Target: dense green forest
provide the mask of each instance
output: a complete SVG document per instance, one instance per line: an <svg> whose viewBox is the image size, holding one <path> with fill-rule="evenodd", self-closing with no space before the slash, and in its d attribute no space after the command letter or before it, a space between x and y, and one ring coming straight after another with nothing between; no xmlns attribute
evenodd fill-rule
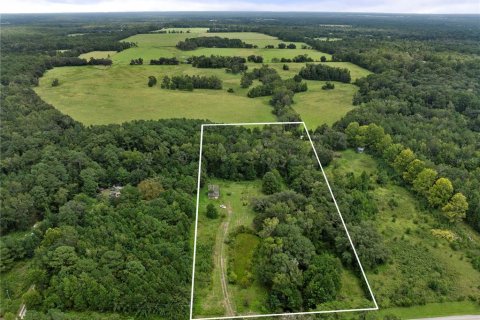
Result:
<svg viewBox="0 0 480 320"><path fill-rule="evenodd" d="M77 55L91 51L124 50L136 44L120 41L130 36L169 27L210 27L209 32L252 31L274 35L287 43L301 41L318 50L332 54L332 61L350 61L374 73L354 82L360 88L353 101L357 107L332 127L310 128L321 163L327 167L339 151L360 146L378 161L379 172L375 178L365 173L335 173L333 188L359 250L360 259L371 272L387 264L398 249L385 246L374 222L379 209L373 201L372 190L388 183L406 187L439 228L454 228L465 223L480 233L480 27L477 16L375 16L322 14L254 13L247 18L239 13L177 13L160 20L147 14L118 14L4 15L1 33L1 160L0 273L5 274L25 262L29 266L24 275L27 286L19 288L18 279L2 279L0 315L11 319L23 301L28 305L27 319L58 319L60 313L72 311L114 312L116 320L127 314L141 318L186 319L190 304L192 223L194 219L200 124L209 120L186 120L132 121L121 125L85 126L42 101L32 89L44 73L53 67L110 64L108 59L81 60ZM252 203L257 214L255 233L266 235L257 255L264 285L270 288L269 307L273 310L306 310L322 300L333 300L339 290L336 271L339 263L358 273L345 238L338 235L338 217L328 210L321 215L311 207L328 208L326 192L312 192L320 173L312 167L313 158L285 162L285 153L301 147L291 141L300 137L293 127L280 134L288 135L266 160L244 151L273 139L277 132L231 128L228 136L210 132L206 156L206 174L231 180L270 179L270 194ZM279 121L300 120L294 108L295 94L308 89L303 79L351 82L348 70L306 65L297 77L282 81L275 69L263 66L242 73L242 87L249 88L248 97L271 96L270 103ZM170 89L222 88L218 78L182 77L159 81ZM177 43L182 51L202 46L251 47L247 43L217 36ZM406 290L393 293L388 306L408 306L425 303L423 293ZM479 244L458 239L450 246L463 251L470 264L480 271ZM190 62L198 67L244 65L239 60L214 57L194 57ZM432 278L427 286L441 302L447 298L448 289ZM276 178L288 185L289 192L277 192ZM281 240L287 245L272 256L272 245ZM278 275L276 270L292 267L289 279ZM330 275L328 283L315 275L320 271ZM308 248L308 257L298 251L298 244ZM121 187L121 197L112 196L114 187ZM286 219L293 212L298 212L302 219ZM172 61L159 59L150 64L168 64ZM307 161L311 169L299 170L303 161ZM326 37L349 40L327 41L317 39ZM449 277L440 268L436 275ZM320 298L315 288L324 289ZM468 299L479 302L478 295Z"/></svg>

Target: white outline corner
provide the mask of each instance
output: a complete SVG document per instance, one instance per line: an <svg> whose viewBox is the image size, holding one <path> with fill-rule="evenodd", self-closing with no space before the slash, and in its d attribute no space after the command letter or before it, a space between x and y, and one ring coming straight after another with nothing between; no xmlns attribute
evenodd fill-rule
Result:
<svg viewBox="0 0 480 320"><path fill-rule="evenodd" d="M197 198L195 218L195 233L193 254L192 273L191 299L190 306L190 320L214 320L229 319L252 318L283 316L292 316L296 315L317 314L340 313L349 312L372 311L380 310L361 263L358 255L334 195L318 155L305 122L302 121L298 122L270 122L248 123L219 123L201 124L200 142L199 161L197 187ZM209 317L205 318L193 318L193 308L194 290L195 270L196 248L198 220L201 172L203 139L204 127L215 126L235 126L258 125L276 125L278 124L302 124L312 147L315 157L318 163L338 213L360 269L375 307L367 308L332 310L319 311L273 314L234 316Z"/></svg>

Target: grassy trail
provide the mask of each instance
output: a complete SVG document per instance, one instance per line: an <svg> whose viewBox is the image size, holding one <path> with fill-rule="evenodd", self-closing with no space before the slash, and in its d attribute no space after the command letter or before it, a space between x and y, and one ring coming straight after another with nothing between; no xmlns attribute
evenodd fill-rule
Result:
<svg viewBox="0 0 480 320"><path fill-rule="evenodd" d="M225 221L221 225L221 236L217 238L217 242L216 249L218 248L220 252L216 252L216 255L218 258L217 262L221 271L221 281L223 297L226 312L226 316L231 316L235 315L234 309L231 302L228 290L228 285L226 273L226 256L225 243L232 214L231 205L230 202L227 206L227 215Z"/></svg>

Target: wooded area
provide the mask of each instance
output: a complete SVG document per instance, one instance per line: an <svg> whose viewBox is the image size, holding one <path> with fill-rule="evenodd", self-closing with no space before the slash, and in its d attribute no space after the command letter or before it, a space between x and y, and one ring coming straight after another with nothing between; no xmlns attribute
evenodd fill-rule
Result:
<svg viewBox="0 0 480 320"><path fill-rule="evenodd" d="M88 26L69 22L69 15L54 22L45 17L8 16L11 25L2 25L1 120L1 162L0 271L4 274L21 262L31 262L25 276L35 289L8 297L2 292L1 314L16 314L19 300L28 303L30 319L53 319L54 312L83 311L113 312L143 318L155 315L170 319L188 318L191 278L191 225L194 218L200 125L204 120L130 121L121 125L85 126L42 101L31 88L46 71L54 67L95 65L110 66L111 59L78 59L80 53L105 50L120 51L136 45L122 40L129 36L170 27L213 27L208 32L251 31L275 35L286 43L303 41L316 50L331 53L334 61L353 62L375 73L355 81L359 89L352 102L358 106L332 127L322 126L310 132L322 164L327 167L344 149L361 147L379 163L377 176L336 172L333 187L365 268L373 273L403 253L397 247L389 248L384 243L385 235L376 229L380 213L371 190L387 182L407 188L422 209L431 213L431 223L441 229L461 227L465 223L480 232L480 59L478 22L466 17L427 21L414 17L370 20L360 17L307 17L301 21L287 17L259 24L255 17L232 21L227 18L212 22L205 18L179 19L160 23L142 15L123 22L105 22L100 15L74 16ZM268 309L280 311L310 310L318 303L335 300L340 289L338 265L359 274L328 193L316 183L323 179L310 150L303 149L299 132L290 127L283 131L236 128L206 134L204 175L231 180L265 179L265 195L251 203L256 213L255 231L262 239L256 256L258 276L269 291ZM310 63L296 77L282 81L275 68L265 66L242 71L242 87L248 88L248 97L268 96L278 121L301 120L294 107L295 94L308 90L304 79L351 82L349 70ZM418 290L392 290L385 299L392 306L408 306L430 302L422 291L432 292L439 303L454 296L442 281L452 275L437 267L437 278ZM216 77L178 75L164 78L156 84L169 89L222 88L222 82ZM177 43L180 50L193 50L199 47L251 48L255 47L238 39L205 36ZM459 237L448 245L462 254L462 260L480 270L479 244L468 240L458 231ZM200 58L196 63L213 63L217 56ZM333 37L349 41L321 41L318 37ZM1 285L14 292L16 280ZM479 297L473 294L463 299L478 303ZM330 24L349 24L353 27L338 28ZM110 194L110 189L119 190L119 198ZM85 33L78 37L68 37L70 33ZM278 184L284 184L288 190L278 190ZM171 64L161 59L152 64ZM262 83L250 88L257 78Z"/></svg>

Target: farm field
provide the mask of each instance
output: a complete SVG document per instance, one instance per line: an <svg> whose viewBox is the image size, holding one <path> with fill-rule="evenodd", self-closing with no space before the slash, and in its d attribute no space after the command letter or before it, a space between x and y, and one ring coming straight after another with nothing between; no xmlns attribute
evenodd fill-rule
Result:
<svg viewBox="0 0 480 320"><path fill-rule="evenodd" d="M90 52L79 55L81 56L78 57L89 60L91 58L99 59L102 58L109 59L113 57L117 52L115 51L92 51Z"/></svg>
<svg viewBox="0 0 480 320"><path fill-rule="evenodd" d="M182 51L175 48L175 44L186 37L202 35L209 36L215 35L241 38L245 41L254 43L261 47L267 44L276 44L281 41L268 35L256 33L228 33L222 34L199 32L204 29L193 29L192 33L156 33L136 35L125 40L138 43L138 47L128 49L118 53L110 51L98 51L81 54L82 58L110 58L114 61L111 67L92 66L55 68L46 72L35 89L42 98L64 113L87 125L118 123L142 119L183 118L206 119L216 122L263 122L276 121L268 102L271 97L246 98L247 89L241 88L240 83L241 75L228 74L222 69L201 69L182 64L175 66L129 66L130 60L142 57L146 62L152 58L177 56L181 60L193 55L236 55L247 56L251 54L262 55L267 61L272 58L291 57L305 53L318 55L318 60L323 54L310 49L261 49L201 48L191 51ZM320 90L324 82L318 81L308 81L309 91L295 95L293 107L310 128L314 128L324 123L332 124L353 108L352 99L357 88L352 84L338 83L334 90ZM159 82L166 75L171 76L180 74L191 75L215 75L223 80L223 90L205 90L197 89L192 92L186 92L161 89L157 86L150 89L146 84L149 75L156 76ZM282 69L283 63L269 63L284 79L292 77L300 71L304 63L288 63L290 70L286 71ZM353 64L344 62L326 62L333 67L349 68L353 80L368 75L368 71ZM61 84L55 88L51 86L53 79L58 79ZM250 70L260 65L248 63ZM234 89L233 94L226 91L230 88Z"/></svg>
<svg viewBox="0 0 480 320"><path fill-rule="evenodd" d="M222 69L197 69L188 65L170 66L147 66L115 66L108 68L91 66L83 67L67 67L51 69L41 80L40 85L36 90L43 99L65 113L70 115L75 119L85 124L99 124L122 123L128 121L142 119L183 118L208 119L215 122L267 122L275 119L268 104L268 98L251 99L246 97L246 89L240 89L239 76L229 75ZM157 86L151 88L147 86L147 76L154 75L159 79L166 75L172 76L179 74L199 74L208 75L215 74L223 78L224 86L223 90L205 90L197 89L192 92L178 91L163 89ZM57 87L53 87L49 84L57 77L61 84ZM235 93L226 92L229 87L234 88Z"/></svg>
<svg viewBox="0 0 480 320"><path fill-rule="evenodd" d="M145 60L156 59L161 56L166 57L170 57L175 56L181 61L192 55L208 55L237 56L260 55L264 57L264 63L270 63L272 58L292 58L301 54L307 54L316 61L320 61L320 56L325 56L327 60L331 60L331 55L310 49L302 49L303 42L292 42L298 47L295 49L269 49L263 48L267 45L272 45L276 46L283 41L271 36L259 33L247 32L214 33L202 32L193 32L191 33L160 33L140 34L124 39L124 41L137 43L138 47L130 48L119 53L113 60L114 63L127 64L133 59L141 57ZM199 37L214 36L229 38L240 39L244 42L259 46L256 48L201 48L191 51L181 51L174 46L179 42L187 38Z"/></svg>
<svg viewBox="0 0 480 320"><path fill-rule="evenodd" d="M405 188L391 184L383 186L375 185L373 193L379 212L375 222L385 244L390 250L390 261L375 272L366 272L380 308L383 315L394 314L404 319L419 316L423 317L432 316L479 313L478 304L469 301L469 297L477 297L480 293L480 272L474 269L468 259L464 250L455 250L447 240L434 236L431 231L439 227L432 213L421 208L420 203ZM325 171L332 181L332 186L335 191L335 182L332 172L338 170L345 172L353 172L358 176L363 170L375 180L378 174L376 161L368 154L359 154L350 149L341 153ZM466 225L462 224L450 230L457 235L478 243L478 235ZM410 308L392 308L392 304L397 298L398 291L411 298L403 302Z"/></svg>

